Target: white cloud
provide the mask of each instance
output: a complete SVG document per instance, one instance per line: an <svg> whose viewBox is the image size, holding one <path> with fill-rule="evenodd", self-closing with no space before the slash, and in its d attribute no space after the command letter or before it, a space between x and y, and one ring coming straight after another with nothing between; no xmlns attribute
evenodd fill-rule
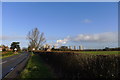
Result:
<svg viewBox="0 0 120 80"><path fill-rule="evenodd" d="M0 43L1 44L2 44L6 45L10 47L11 43L14 42L20 42L20 47L22 48L23 47L27 47L28 45L28 43L25 36L21 36L20 35L16 36L0 36L0 40L2 40Z"/></svg>
<svg viewBox="0 0 120 80"><path fill-rule="evenodd" d="M68 36L62 40L60 39L56 41L58 44L65 44L69 41L70 37L71 36Z"/></svg>
<svg viewBox="0 0 120 80"><path fill-rule="evenodd" d="M57 43L64 44L66 44L68 40L69 39L64 39L62 40L57 40Z"/></svg>
<svg viewBox="0 0 120 80"><path fill-rule="evenodd" d="M116 32L105 32L105 33L91 34L80 34L76 36L72 37L74 36L70 37L67 37L63 39L57 40L56 39L56 43L61 44L66 44L68 42L90 42L99 43L97 42L101 43L99 42L103 43L104 42L105 43L118 42L118 33Z"/></svg>
<svg viewBox="0 0 120 80"><path fill-rule="evenodd" d="M71 36L67 36L67 37L63 39L59 39L55 41L49 42L48 44L52 46L54 45L55 46L62 46L62 45L67 43L69 41L70 37Z"/></svg>
<svg viewBox="0 0 120 80"><path fill-rule="evenodd" d="M115 32L106 32L106 33L92 34L80 34L77 36L73 38L75 39L71 39L74 41L79 42L77 41L86 42L117 42L118 40L118 34Z"/></svg>
<svg viewBox="0 0 120 80"><path fill-rule="evenodd" d="M80 22L87 23L91 23L93 21L89 19L85 19L82 21Z"/></svg>
<svg viewBox="0 0 120 80"><path fill-rule="evenodd" d="M3 40L16 40L20 39L25 40L27 38L24 36L0 36L0 39Z"/></svg>

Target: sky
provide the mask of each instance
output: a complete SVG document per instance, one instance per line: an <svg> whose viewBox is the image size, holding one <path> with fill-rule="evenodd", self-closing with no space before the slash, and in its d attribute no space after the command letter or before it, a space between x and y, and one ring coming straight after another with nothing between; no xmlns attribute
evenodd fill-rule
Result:
<svg viewBox="0 0 120 80"><path fill-rule="evenodd" d="M86 48L103 48L107 46L110 47L117 47L118 45L118 3L116 2L3 2L2 5L2 44L4 44L10 46L11 42L15 41L19 41L21 47L27 47L28 43L28 42L26 38L27 33L36 27L41 31L39 32L44 32L46 38L47 44L59 46L63 45L68 46L72 46L77 45L75 46L83 45L85 49Z"/></svg>
<svg viewBox="0 0 120 80"><path fill-rule="evenodd" d="M0 2L0 36L2 36L2 2ZM2 43L2 40L0 38L0 43Z"/></svg>
<svg viewBox="0 0 120 80"><path fill-rule="evenodd" d="M120 0L0 0L3 2L118 2Z"/></svg>

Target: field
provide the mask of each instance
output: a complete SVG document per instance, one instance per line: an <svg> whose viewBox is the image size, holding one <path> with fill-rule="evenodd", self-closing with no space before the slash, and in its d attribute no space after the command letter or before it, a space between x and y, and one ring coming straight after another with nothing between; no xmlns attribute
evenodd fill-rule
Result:
<svg viewBox="0 0 120 80"><path fill-rule="evenodd" d="M106 55L117 54L115 55L120 54L120 51L78 51L80 52L76 51L75 53L80 53L89 54L102 55Z"/></svg>
<svg viewBox="0 0 120 80"><path fill-rule="evenodd" d="M0 55L0 59L8 57L15 55L21 54L19 53L15 54L11 51L7 51L5 52L1 52Z"/></svg>
<svg viewBox="0 0 120 80"><path fill-rule="evenodd" d="M80 52L69 52L71 53L67 52L35 52L35 54L39 54L39 55L42 59L46 63L52 67L54 71L61 80L62 77L62 80L66 80L73 79L71 80L87 79L91 79L89 80L102 78L107 79L114 79L112 80L119 78L120 78L120 54L119 56L118 51L82 51Z"/></svg>

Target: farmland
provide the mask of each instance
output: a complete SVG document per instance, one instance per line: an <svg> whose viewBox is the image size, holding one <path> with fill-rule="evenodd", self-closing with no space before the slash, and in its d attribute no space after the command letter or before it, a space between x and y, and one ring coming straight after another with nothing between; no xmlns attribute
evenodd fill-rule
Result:
<svg viewBox="0 0 120 80"><path fill-rule="evenodd" d="M89 54L102 55L110 55L113 54L111 55L115 54L118 55L116 54L120 54L120 51L77 51L74 53L80 53Z"/></svg>

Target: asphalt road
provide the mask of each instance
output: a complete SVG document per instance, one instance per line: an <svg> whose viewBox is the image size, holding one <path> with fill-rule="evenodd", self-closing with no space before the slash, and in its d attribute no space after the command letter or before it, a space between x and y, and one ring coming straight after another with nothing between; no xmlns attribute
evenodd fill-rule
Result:
<svg viewBox="0 0 120 80"><path fill-rule="evenodd" d="M10 71L14 70L14 69L20 62L24 60L28 57L29 53L23 53L16 55L2 59L2 63L1 61L0 66L2 66L2 78L6 76ZM0 75L1 75L1 74L0 73Z"/></svg>

